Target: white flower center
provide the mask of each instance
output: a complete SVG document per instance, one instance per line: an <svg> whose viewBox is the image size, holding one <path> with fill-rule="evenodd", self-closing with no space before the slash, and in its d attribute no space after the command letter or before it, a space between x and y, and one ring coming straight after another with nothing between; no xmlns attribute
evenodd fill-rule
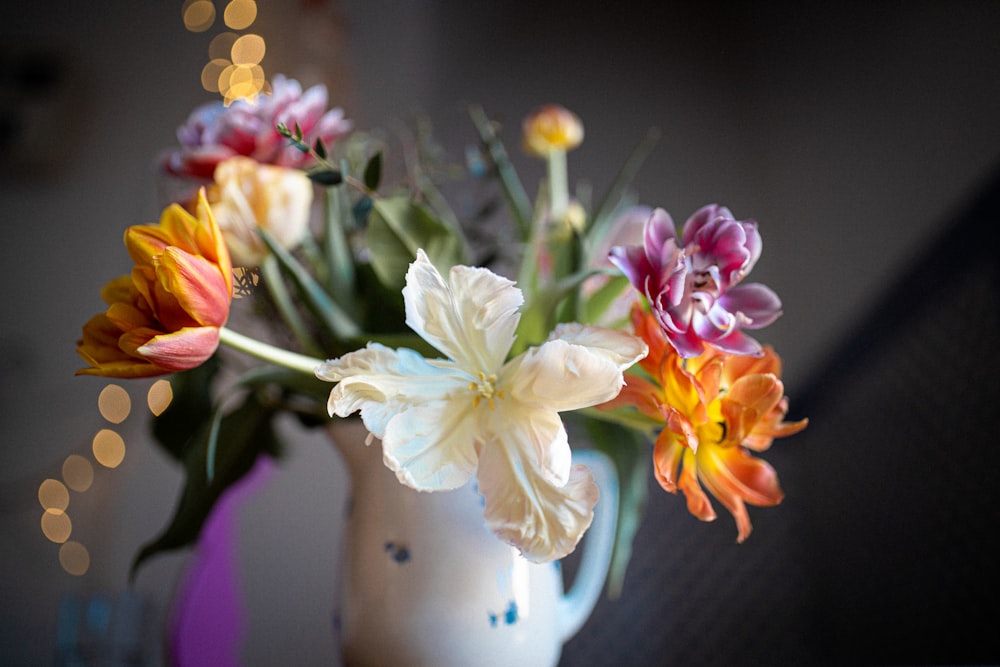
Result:
<svg viewBox="0 0 1000 667"><path fill-rule="evenodd" d="M488 405L491 410L495 409L495 399L501 399L505 398L505 392L496 388L497 377L494 373L487 376L484 372L478 372L478 382L474 381L469 383L468 387L469 391L473 393L473 407L477 408L482 400L486 399Z"/></svg>

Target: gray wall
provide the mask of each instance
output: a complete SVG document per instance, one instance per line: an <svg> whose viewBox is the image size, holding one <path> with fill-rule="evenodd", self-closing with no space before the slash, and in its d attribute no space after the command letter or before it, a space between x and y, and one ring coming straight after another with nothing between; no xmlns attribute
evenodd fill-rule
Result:
<svg viewBox="0 0 1000 667"><path fill-rule="evenodd" d="M514 128L526 109L554 100L574 109L586 123L587 140L570 158L571 177L590 179L599 192L648 126L659 127L664 137L636 184L642 202L666 207L680 221L702 204L715 201L760 222L766 249L753 275L782 295L786 315L762 334L784 356L789 394L817 368L995 164L1000 152L1000 85L997 75L1000 5L990 1L843 4L747 3L671 7L666 3L624 3L588 11L571 3L461 2L457 0L403 3L348 0L339 17L298 21L293 7L262 4L257 28L268 40L267 71L335 82L350 116L362 127L391 122L417 109L430 113L457 156L468 137L462 103L476 100ZM8 307L0 329L2 424L0 454L0 567L0 663L43 664L54 652L56 611L62 591L121 593L131 552L161 526L172 504L180 476L148 440L142 419L135 415L120 429L131 447L122 468L99 472L94 489L71 499L74 535L91 549L92 569L82 579L66 575L38 526L37 485L47 477L57 477L65 454L86 451L92 433L104 426L94 404L103 382L71 376L79 364L72 347L81 324L100 308L97 287L129 266L119 236L126 225L154 219L158 212L155 159L193 106L208 99L197 79L209 38L183 31L177 1L78 3L54 1L32 3L0 24L4 58L43 45L65 56L65 84L53 105L19 96L5 71L2 103L48 119L29 160L4 155L0 191L5 239L0 270ZM317 618L332 587L333 561L317 562L315 552L334 551L344 475L333 452L314 441L294 447L289 461L245 511L241 541L253 635L248 663L273 664L297 650L296 664L328 664L328 618ZM186 554L153 562L139 577L136 590L151 604L153 622L161 622ZM280 520L310 492L318 499L300 520L321 527L296 551L296 527ZM539 166L518 156L527 174L540 175ZM271 576L282 563L291 576L283 582ZM732 531L726 517L705 530ZM143 383L129 385L138 404Z"/></svg>

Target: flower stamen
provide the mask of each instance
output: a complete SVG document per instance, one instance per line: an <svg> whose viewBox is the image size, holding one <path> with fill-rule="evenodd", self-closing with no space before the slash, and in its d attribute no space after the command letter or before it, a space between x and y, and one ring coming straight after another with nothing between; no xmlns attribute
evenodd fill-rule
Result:
<svg viewBox="0 0 1000 667"><path fill-rule="evenodd" d="M498 377L494 374L487 375L480 371L478 374L479 382L470 382L468 386L469 391L474 393L473 400L473 407L477 409L481 401L485 398L491 411L495 409L495 399L501 399L505 398L505 391L496 389L495 383Z"/></svg>

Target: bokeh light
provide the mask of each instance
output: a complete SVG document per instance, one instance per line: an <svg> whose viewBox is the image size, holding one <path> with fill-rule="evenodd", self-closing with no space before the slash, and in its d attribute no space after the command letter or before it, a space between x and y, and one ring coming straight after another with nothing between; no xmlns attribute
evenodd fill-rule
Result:
<svg viewBox="0 0 1000 667"><path fill-rule="evenodd" d="M224 21L227 27L233 30L243 30L250 26L256 18L257 12L256 2L253 0L231 0L227 5L224 11Z"/></svg>
<svg viewBox="0 0 1000 667"><path fill-rule="evenodd" d="M227 59L216 58L211 60L203 67L201 75L201 82L202 86L206 91L215 93L220 92L219 87L220 78L225 69L233 64Z"/></svg>
<svg viewBox="0 0 1000 667"><path fill-rule="evenodd" d="M182 16L185 27L190 31L198 33L208 30L214 23L216 16L215 6L211 0L186 0L182 6Z"/></svg>
<svg viewBox="0 0 1000 667"><path fill-rule="evenodd" d="M64 570L71 575L80 576L84 575L88 571L90 564L90 558L88 550L80 543L73 541L67 541L60 547L59 556L60 563Z"/></svg>
<svg viewBox="0 0 1000 667"><path fill-rule="evenodd" d="M67 457L64 462L62 468L62 472L63 480L68 487L74 491L81 492L88 490L93 482L94 476L94 472L93 467L89 460L82 456L74 454Z"/></svg>
<svg viewBox="0 0 1000 667"><path fill-rule="evenodd" d="M209 45L208 54L210 59L229 59L231 54L233 45L240 36L233 32L226 31L214 36Z"/></svg>
<svg viewBox="0 0 1000 667"><path fill-rule="evenodd" d="M219 79L219 91L223 96L226 103L230 103L238 99L254 97L264 89L265 83L264 71L260 66L256 65L245 66L241 65L231 65L224 70Z"/></svg>
<svg viewBox="0 0 1000 667"><path fill-rule="evenodd" d="M72 532L72 524L68 515L63 510L48 509L43 514L41 520L41 529L46 538L55 543L62 543L69 539Z"/></svg>
<svg viewBox="0 0 1000 667"><path fill-rule="evenodd" d="M156 381L149 389L147 395L147 404L150 411L154 416L160 416L169 406L173 398L172 387L169 380L162 379Z"/></svg>
<svg viewBox="0 0 1000 667"><path fill-rule="evenodd" d="M69 493L67 487L61 482L52 478L44 480L40 485L38 492L38 499L43 509L62 512L67 509L69 502Z"/></svg>
<svg viewBox="0 0 1000 667"><path fill-rule="evenodd" d="M127 391L119 385L113 384L108 384L101 392L98 399L98 407L101 414L107 421L116 424L123 422L128 416L131 410L131 400Z"/></svg>
<svg viewBox="0 0 1000 667"><path fill-rule="evenodd" d="M234 43L231 49L231 59L233 64L238 65L255 65L259 64L265 55L266 47L264 39L260 35L252 34L247 34L238 38Z"/></svg>
<svg viewBox="0 0 1000 667"><path fill-rule="evenodd" d="M93 440L92 448L95 459L102 465L108 468L115 468L121 463L125 455L125 446L124 441L121 436L117 433L108 429L102 429L95 436Z"/></svg>

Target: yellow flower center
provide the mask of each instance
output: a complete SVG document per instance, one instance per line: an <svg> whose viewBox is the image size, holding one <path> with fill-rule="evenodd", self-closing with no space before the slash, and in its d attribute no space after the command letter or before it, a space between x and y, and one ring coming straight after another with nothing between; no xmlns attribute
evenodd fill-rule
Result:
<svg viewBox="0 0 1000 667"><path fill-rule="evenodd" d="M469 383L468 387L469 391L473 393L473 407L477 408L482 400L486 399L488 405L491 410L495 409L495 399L501 399L505 398L505 392L496 388L497 377L494 373L487 376L484 372L478 372L478 382L474 381Z"/></svg>

